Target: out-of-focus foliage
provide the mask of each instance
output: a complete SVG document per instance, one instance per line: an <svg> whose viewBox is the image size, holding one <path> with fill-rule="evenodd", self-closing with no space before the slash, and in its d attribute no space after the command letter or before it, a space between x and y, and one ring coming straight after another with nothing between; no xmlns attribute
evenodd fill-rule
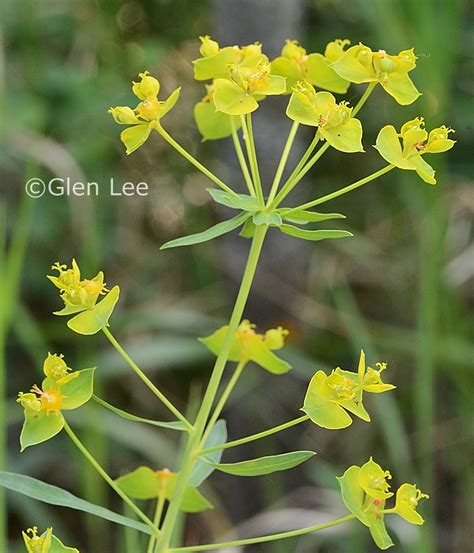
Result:
<svg viewBox="0 0 474 553"><path fill-rule="evenodd" d="M318 51L337 36L395 52L414 47L419 58L411 77L423 95L412 105L394 111L392 99L378 89L360 115L368 138L399 116L398 126L423 111L429 129L445 123L456 129L456 145L444 165L433 155L438 186L421 186L413 171L391 172L383 181L335 202L330 210L349 213L358 239L306 245L302 274L309 275L299 283L287 281L285 271L260 271L253 294L285 312L293 371L284 386L261 371L248 371L225 414L231 440L266 428L269 409L275 419L287 420L303 399L308 379L317 370L352 365L361 344L371 357L389 361L397 402L382 395L366 400L375 424L353 423L350 431L330 432L308 425L273 439L278 449L315 449L319 455L312 467L261 478L256 485L216 474L205 493L215 503L222 491L234 499L223 517L204 513L183 529L193 538L213 538L236 525L245 536L313 524L342 509L336 490L336 476L342 474L349 457L362 466L368 445L382 465L395 468L402 481L417 481L430 496L431 513L424 509L425 533L404 534L407 525L390 528L402 552L419 553L463 553L469 548L468 509L474 486L467 448L471 443L469 382L473 353L468 299L473 283L471 224L474 201L469 170L473 116L468 103L473 84L468 76L474 60L465 47L472 40L466 4L459 1L309 0L298 40L310 51ZM217 174L232 174L221 151L208 143L197 148L199 133L194 127L193 106L202 96L202 88L194 82L191 60L198 56L198 35L213 34L213 12L207 2L159 0L104 1L70 0L5 0L2 15L0 194L7 211L7 233L21 256L22 232L28 244L21 273L21 292L11 320L7 351L9 396L40 378L41 363L48 351L63 351L72 366L97 365L96 378L101 397L142 416L166 419L166 414L151 411L156 404L100 336L86 342L50 313L57 308L56 294L44 276L54 260L75 257L88 274L104 266L111 282L120 284L123 300L114 313L114 320L131 355L157 379L180 406L199 394L209 374L212 357L197 340L225 322L234 286L217 242L159 253L160 243L208 227L220 220L206 191L209 183L155 135L131 157L124 156L108 107L134 103L128 82L145 67L160 78L164 98L181 85L180 109L168 113L165 126L199 158L209 158ZM179 470L172 463L179 445L166 430L142 427L108 413L99 418L92 404L73 422L88 433L88 444L116 478L142 464ZM9 410L9 466L74 491L78 496L118 508L82 461L69 462L68 443L60 437L20 457L16 445L23 414L13 404ZM36 523L44 529L51 524L66 543L75 543L81 551L133 551L134 534L116 535L117 543L111 544L112 525L89 520L85 534L73 515L11 495L9 505L11 550L16 552L21 529ZM310 173L302 185L327 193L377 169L381 158L374 149L370 155L353 154L353 163L341 165L336 151L320 162L325 181ZM349 536L355 553L372 551L370 539L354 526L296 542L252 548L248 551L344 553ZM23 192L24 181L33 176L99 183L99 197L45 197L28 201ZM119 198L108 195L110 178L118 183L146 181L151 191L147 197ZM242 452L230 452L225 462L260 456L259 446L247 445ZM263 328L282 323L264 312L249 314ZM2 309L12 299L2 290ZM275 137L275 148L280 152L284 138ZM258 514L271 507L271 516Z"/></svg>

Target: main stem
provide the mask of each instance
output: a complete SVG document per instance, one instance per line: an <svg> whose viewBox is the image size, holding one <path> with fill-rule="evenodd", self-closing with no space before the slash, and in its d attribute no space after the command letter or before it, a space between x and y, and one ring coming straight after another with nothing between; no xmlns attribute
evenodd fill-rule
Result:
<svg viewBox="0 0 474 553"><path fill-rule="evenodd" d="M246 364L246 361L241 361L237 366L232 376L223 392L215 409L208 423L205 431L201 441L200 447L202 447L205 443L225 405L241 374Z"/></svg>
<svg viewBox="0 0 474 553"><path fill-rule="evenodd" d="M162 528L162 534L157 545L156 553L163 553L167 552L184 493L199 450L199 446L226 364L234 337L243 315L268 227L261 225L256 227L242 281L229 323L227 335L217 359L204 397L196 419L194 427L189 436L181 467L172 499L169 506Z"/></svg>
<svg viewBox="0 0 474 553"><path fill-rule="evenodd" d="M188 430L192 430L192 426L186 418L173 404L153 383L136 364L126 352L115 338L107 327L103 327L102 329L104 333L115 348L122 357L137 375L144 383L167 408L181 421L185 424Z"/></svg>
<svg viewBox="0 0 474 553"><path fill-rule="evenodd" d="M154 524L135 504L117 485L113 480L95 459L91 453L87 449L74 432L66 421L64 421L64 428L66 432L78 449L107 483L135 513L153 532L153 535L159 535L159 531Z"/></svg>
<svg viewBox="0 0 474 553"><path fill-rule="evenodd" d="M205 455L212 452L231 448L264 438L297 425L306 421L310 418L307 414L300 417L258 433L219 445L203 449L200 451L200 455Z"/></svg>
<svg viewBox="0 0 474 553"><path fill-rule="evenodd" d="M203 165L196 159L184 148L169 135L161 126L160 126L156 129L161 136L187 160L211 180L221 188L230 194L234 196L238 196L236 192L233 190Z"/></svg>
<svg viewBox="0 0 474 553"><path fill-rule="evenodd" d="M170 549L168 553L183 553L204 551L204 552L226 548L237 547L286 539L303 535L315 532L339 525L349 521L355 519L355 515L350 514L344 517L325 523L292 531L279 533L265 536L214 544L209 544L197 546L182 547Z"/></svg>

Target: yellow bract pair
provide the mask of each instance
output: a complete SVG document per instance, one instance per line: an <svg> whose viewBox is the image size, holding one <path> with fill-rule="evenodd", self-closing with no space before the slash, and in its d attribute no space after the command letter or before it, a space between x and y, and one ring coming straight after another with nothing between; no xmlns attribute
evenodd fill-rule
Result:
<svg viewBox="0 0 474 553"><path fill-rule="evenodd" d="M22 532L23 539L28 553L79 553L79 550L63 545L61 541L53 534L53 529L49 528L42 534L38 536L38 528L36 526L29 528L26 532Z"/></svg>

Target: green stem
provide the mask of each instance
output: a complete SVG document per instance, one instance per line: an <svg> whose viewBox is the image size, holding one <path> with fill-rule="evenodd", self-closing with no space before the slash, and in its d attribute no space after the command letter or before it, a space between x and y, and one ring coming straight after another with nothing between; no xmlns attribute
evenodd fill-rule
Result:
<svg viewBox="0 0 474 553"><path fill-rule="evenodd" d="M155 528L159 529L159 527L165 503L165 499L164 495L160 495L160 496L157 500L157 502L153 521ZM147 551L147 553L153 553L156 545L156 536L152 535L149 540Z"/></svg>
<svg viewBox="0 0 474 553"><path fill-rule="evenodd" d="M155 395L175 416L185 424L190 432L192 429L192 425L186 418L173 404L153 383L128 355L115 338L107 327L103 327L102 330L117 351L137 375L144 383Z"/></svg>
<svg viewBox="0 0 474 553"><path fill-rule="evenodd" d="M219 445L204 449L199 452L199 455L204 455L216 451L231 448L261 439L284 430L297 425L306 421L310 418L307 414L300 417L264 431L239 439Z"/></svg>
<svg viewBox="0 0 474 553"><path fill-rule="evenodd" d="M378 83L376 80L375 82L371 82L367 87L364 93L352 111L351 116L354 118L366 102L372 93Z"/></svg>
<svg viewBox="0 0 474 553"><path fill-rule="evenodd" d="M250 195L255 196L255 191L251 176L248 167L241 145L239 137L235 125L235 121L233 116L231 116L232 137L236 153L247 187L249 191Z"/></svg>
<svg viewBox="0 0 474 553"><path fill-rule="evenodd" d="M272 185L268 199L267 205L270 205L274 198L278 189L288 158L290 152L299 126L299 123L295 121L292 125L278 166Z"/></svg>
<svg viewBox="0 0 474 553"><path fill-rule="evenodd" d="M161 136L186 159L212 181L216 184L221 188L234 196L237 196L237 193L233 190L197 160L185 149L178 143L159 125L156 129Z"/></svg>
<svg viewBox="0 0 474 553"><path fill-rule="evenodd" d="M215 544L209 544L197 546L193 546L174 548L169 550L169 553L181 553L216 550L223 548L237 547L242 546L268 542L291 538L315 532L339 525L349 521L355 519L355 515L351 514L333 521L304 528L297 530L269 535L260 537L238 540Z"/></svg>
<svg viewBox="0 0 474 553"><path fill-rule="evenodd" d="M251 114L248 114L246 118L243 114L241 117L242 128L248 156L257 198L260 205L263 209L264 205L263 193L258 163L253 134Z"/></svg>
<svg viewBox="0 0 474 553"><path fill-rule="evenodd" d="M163 553L168 552L169 545L184 493L199 450L199 446L224 370L230 351L234 337L243 315L268 227L264 225L258 225L255 231L240 288L231 316L227 334L217 359L204 397L195 422L194 429L190 434L177 480L175 489L162 528L162 535L158 543L157 553Z"/></svg>
<svg viewBox="0 0 474 553"><path fill-rule="evenodd" d="M320 158L326 151L330 146L329 142L325 142L319 149L296 176L292 181L287 182L285 186L281 190L272 203L270 207L277 207L283 200L294 188L316 163Z"/></svg>
<svg viewBox="0 0 474 553"><path fill-rule="evenodd" d="M223 392L221 397L209 421L205 431L201 440L200 448L205 444L205 443L225 405L237 382L247 362L246 361L242 361L238 363L232 376Z"/></svg>
<svg viewBox="0 0 474 553"><path fill-rule="evenodd" d="M307 209L326 202L331 200L337 197L347 193L363 185L374 180L395 168L395 166L391 165L387 165L387 166L376 172L358 181L339 190L314 200L301 205L295 207L289 210L286 215L293 212Z"/></svg>
<svg viewBox="0 0 474 553"><path fill-rule="evenodd" d="M77 436L66 421L64 421L64 428L66 432L78 449L107 483L135 513L153 532L154 535L159 536L160 533L153 523L117 485L113 480L94 458Z"/></svg>

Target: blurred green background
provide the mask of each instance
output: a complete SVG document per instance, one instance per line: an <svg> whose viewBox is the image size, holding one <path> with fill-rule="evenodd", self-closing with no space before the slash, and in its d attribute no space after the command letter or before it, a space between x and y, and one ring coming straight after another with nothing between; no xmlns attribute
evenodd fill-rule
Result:
<svg viewBox="0 0 474 553"><path fill-rule="evenodd" d="M240 437L297 416L309 377L318 369L354 368L361 346L371 362L386 360L397 392L369 401L374 423L355 422L348 430L332 432L305 425L226 454L228 461L298 448L318 451L318 458L288 473L247 480L216 474L205 484L218 509L182 521L182 538L188 544L216 539L234 528L244 537L312 524L343 512L335 478L351 464L362 464L371 454L394 474L394 483L415 482L432 496L421 508L428 521L421 531L397 520L387 522L397 544L393 551L408 553L467 553L473 546L471 501L474 494L472 463L472 300L473 278L472 214L474 210L471 167L473 114L469 101L473 88L473 24L468 2L441 0L194 1L190 0L3 0L0 33L1 140L0 161L1 366L7 369L7 404L0 414L1 440L8 439L6 458L0 464L71 490L79 496L120 510L120 505L62 435L19 455L18 438L23 413L13 398L38 380L46 352L63 352L73 369L97 364L99 393L107 400L140 415L162 419L168 416L101 336L84 338L67 331L64 321L50 315L59 306L56 292L45 277L52 263L77 258L86 275L103 268L109 285L120 284L123 295L111 327L134 358L182 409L195 410L213 361L196 339L220 326L229 314L248 244L236 236L180 251L158 252L159 245L169 239L203 229L223 217L205 192L210 183L156 137L129 158L124 155L118 128L107 113L108 106L133 103L129 82L145 68L159 77L165 92L183 85L181 101L165 121L168 131L225 179L238 180L228 144L201 143L193 121L192 106L203 94L201 85L193 81L191 60L198 56L198 34L216 35L225 43L263 41L272 57L286 38L296 38L310 51L321 51L335 36L394 52L414 46L420 59L412 77L423 95L413 106L401 107L379 89L361 113L367 154L346 156L331 150L301 185L300 197L311 198L357 180L382 166L377 153L371 146L380 127L424 114L428 128L444 123L456 129L456 148L432 160L439 178L436 188L425 184L411 172L395 171L353 194L330 203L330 210L347 213L346 227L357 235L349 241L303 246L271 236L252 294L248 314L263 329L280 323L291 329L287 358L294 364L292 375L273 379L256 367L247 371L225 413L231 437ZM174 434L127 423L88 405L70 422L114 477L143 464L176 469L179 444ZM8 493L8 553L21 551L20 530L32 525L53 525L57 534L84 553L139 553L138 537L113 525ZM99 182L105 191L110 180L149 183L150 193L146 198L60 197L27 198L23 184L32 176ZM248 547L244 553L365 553L375 551L365 527L346 525L324 533L285 542ZM278 156L289 127L279 103L257 119L258 146L268 160ZM267 132L277 112L283 132ZM357 99L363 88L352 86L348 99ZM301 131L300 149L310 137Z"/></svg>

